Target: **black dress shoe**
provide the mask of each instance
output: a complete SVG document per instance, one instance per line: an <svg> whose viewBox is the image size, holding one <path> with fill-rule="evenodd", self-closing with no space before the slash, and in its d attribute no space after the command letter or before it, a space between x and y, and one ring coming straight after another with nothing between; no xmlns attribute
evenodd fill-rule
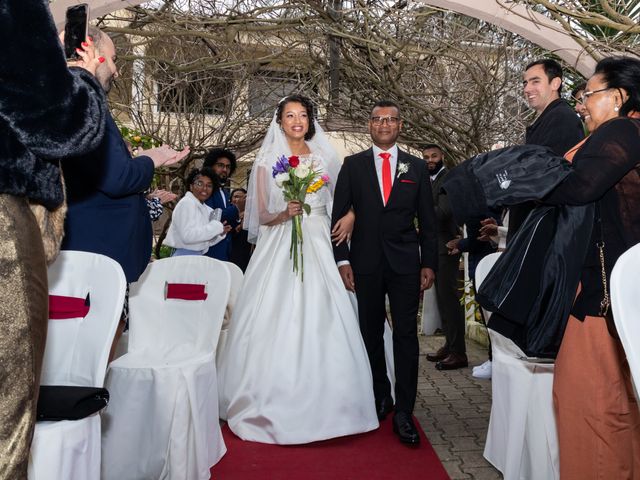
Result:
<svg viewBox="0 0 640 480"><path fill-rule="evenodd" d="M430 353L426 355L426 359L431 362L438 362L446 358L449 354L450 353L448 347L444 346L443 346L434 353Z"/></svg>
<svg viewBox="0 0 640 480"><path fill-rule="evenodd" d="M468 367L468 360L466 354L460 354L451 352L445 359L436 363L436 369L441 370L452 370L456 369Z"/></svg>
<svg viewBox="0 0 640 480"><path fill-rule="evenodd" d="M383 421L386 417L388 413L390 413L393 409L393 402L392 397L388 396L383 398L380 402L376 402L376 406L377 416L379 421Z"/></svg>
<svg viewBox="0 0 640 480"><path fill-rule="evenodd" d="M393 430L398 436L401 442L407 444L416 445L420 443L420 437L410 414L403 412L396 412L393 419Z"/></svg>

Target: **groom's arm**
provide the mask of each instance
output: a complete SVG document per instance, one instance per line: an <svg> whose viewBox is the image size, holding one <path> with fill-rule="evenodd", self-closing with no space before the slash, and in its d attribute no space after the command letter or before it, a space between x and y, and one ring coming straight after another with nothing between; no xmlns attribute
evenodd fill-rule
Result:
<svg viewBox="0 0 640 480"><path fill-rule="evenodd" d="M348 213L352 205L352 196L349 169L349 161L350 157L346 157L340 171L335 185L331 223L332 230L338 220ZM349 251L348 242L342 242L336 246L335 242L332 243L334 255L336 262L349 261Z"/></svg>
<svg viewBox="0 0 640 480"><path fill-rule="evenodd" d="M418 198L417 213L419 228L419 238L421 250L421 268L431 268L435 273L438 263L437 226L430 179L428 175L428 171L425 165L420 176Z"/></svg>

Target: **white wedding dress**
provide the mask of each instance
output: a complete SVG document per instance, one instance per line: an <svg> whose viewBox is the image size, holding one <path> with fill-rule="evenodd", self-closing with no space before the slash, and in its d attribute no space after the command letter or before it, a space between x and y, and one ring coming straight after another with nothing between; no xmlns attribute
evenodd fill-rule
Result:
<svg viewBox="0 0 640 480"><path fill-rule="evenodd" d="M331 247L327 195L307 194L307 203L312 207L310 216L304 215L302 226L303 232L304 280L293 272L289 251L291 239L291 220L275 226L262 226L230 324L226 350L221 369L222 407L231 430L242 439L273 444L300 444L369 431L378 427L372 387L372 377L366 350L360 333L356 314L338 272Z"/></svg>

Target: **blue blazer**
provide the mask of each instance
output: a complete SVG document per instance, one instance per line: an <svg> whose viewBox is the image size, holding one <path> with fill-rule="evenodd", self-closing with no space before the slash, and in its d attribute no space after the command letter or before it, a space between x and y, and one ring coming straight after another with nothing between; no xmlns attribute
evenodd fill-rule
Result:
<svg viewBox="0 0 640 480"><path fill-rule="evenodd" d="M225 221L234 228L239 224L239 212L236 206L231 203L228 189L221 189L213 192L212 196L204 203L215 210L217 208L222 209L222 221ZM209 248L205 256L224 261L228 261L230 257L232 234L233 231L228 233L223 240ZM222 198L221 191L224 195L225 199Z"/></svg>
<svg viewBox="0 0 640 480"><path fill-rule="evenodd" d="M65 236L61 249L84 251L103 254L117 261L123 269L128 283L136 281L145 269L149 261L152 247L152 228L144 192L150 185L154 172L153 160L146 156L132 158L110 113L106 120L105 136L98 149L87 155L63 159L62 166L67 191L68 211L65 223Z"/></svg>

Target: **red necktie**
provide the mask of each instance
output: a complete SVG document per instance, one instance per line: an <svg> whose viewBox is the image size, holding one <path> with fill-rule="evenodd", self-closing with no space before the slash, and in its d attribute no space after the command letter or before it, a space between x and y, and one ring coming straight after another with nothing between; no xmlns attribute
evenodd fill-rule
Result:
<svg viewBox="0 0 640 480"><path fill-rule="evenodd" d="M382 152L378 155L383 159L382 166L382 178L383 196L385 205L386 205L391 191L392 186L391 177L391 169L390 160L391 154L387 152Z"/></svg>

